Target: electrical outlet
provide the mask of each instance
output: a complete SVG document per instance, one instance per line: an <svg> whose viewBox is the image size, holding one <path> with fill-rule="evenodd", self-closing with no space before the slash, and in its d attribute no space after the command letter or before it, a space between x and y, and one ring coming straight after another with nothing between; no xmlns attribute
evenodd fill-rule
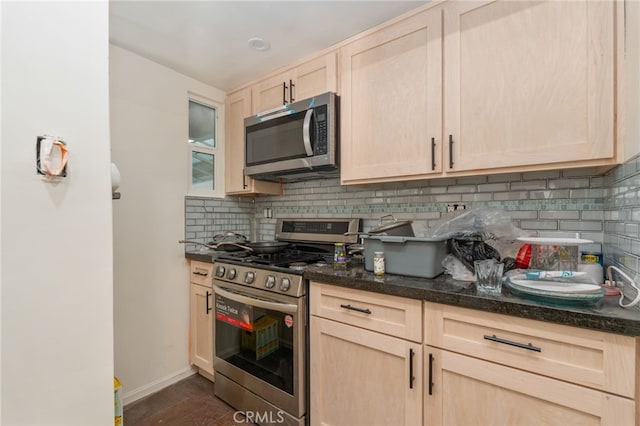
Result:
<svg viewBox="0 0 640 426"><path fill-rule="evenodd" d="M466 209L466 205L463 203L456 203L452 204L447 204L446 212L451 212L459 210L464 210Z"/></svg>

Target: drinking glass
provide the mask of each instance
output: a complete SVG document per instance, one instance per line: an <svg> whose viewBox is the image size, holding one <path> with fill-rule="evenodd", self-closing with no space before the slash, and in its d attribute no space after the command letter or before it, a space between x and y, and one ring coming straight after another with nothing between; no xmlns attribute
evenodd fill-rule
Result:
<svg viewBox="0 0 640 426"><path fill-rule="evenodd" d="M504 264L494 259L487 259L485 260L478 260L474 262L476 277L476 286L478 293L493 294L501 294L502 278Z"/></svg>

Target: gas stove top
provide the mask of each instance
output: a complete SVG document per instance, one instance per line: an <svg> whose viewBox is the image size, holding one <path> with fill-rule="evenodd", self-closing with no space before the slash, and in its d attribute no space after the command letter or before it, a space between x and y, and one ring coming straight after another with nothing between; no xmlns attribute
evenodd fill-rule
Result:
<svg viewBox="0 0 640 426"><path fill-rule="evenodd" d="M221 284L243 286L295 297L303 297L307 289L302 275L309 265L333 262L335 242L350 244L357 242L357 232L361 230L361 219L346 218L348 219L278 219L276 225L276 241L290 243L286 249L272 254L257 254L245 251L219 253L215 259L216 266L214 276Z"/></svg>
<svg viewBox="0 0 640 426"><path fill-rule="evenodd" d="M264 266L282 268L290 268L298 271L303 266L309 264L314 264L320 262L325 262L333 255L327 251L321 252L307 252L295 249L287 249L281 252L270 254L253 254L249 252L232 252L219 255L216 260L219 262L227 261L232 263L249 264L260 266Z"/></svg>
<svg viewBox="0 0 640 426"><path fill-rule="evenodd" d="M361 219L277 219L275 239L286 246L283 250L268 254L258 254L247 251L235 251L218 254L215 261L229 262L237 264L250 264L256 267L275 268L290 268L296 270L303 270L305 265L332 261L334 254L334 244L338 242L346 244L352 244L357 242L357 233L361 227Z"/></svg>

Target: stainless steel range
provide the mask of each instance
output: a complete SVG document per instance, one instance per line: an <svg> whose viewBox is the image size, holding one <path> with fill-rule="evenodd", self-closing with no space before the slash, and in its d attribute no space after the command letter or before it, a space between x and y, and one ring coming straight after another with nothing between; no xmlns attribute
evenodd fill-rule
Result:
<svg viewBox="0 0 640 426"><path fill-rule="evenodd" d="M303 276L306 265L333 260L335 242L355 243L357 236L344 236L345 232L358 232L361 226L361 219L277 219L275 239L284 247L271 253L259 254L232 252L217 257L214 280L215 306L215 394L246 415L248 421L260 424L302 425L307 423L308 391L307 387L308 365L308 312L307 293L308 283Z"/></svg>

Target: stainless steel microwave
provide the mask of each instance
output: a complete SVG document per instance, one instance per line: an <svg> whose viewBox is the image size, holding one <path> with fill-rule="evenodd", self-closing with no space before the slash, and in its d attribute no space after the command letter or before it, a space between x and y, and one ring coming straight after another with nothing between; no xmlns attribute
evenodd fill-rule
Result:
<svg viewBox="0 0 640 426"><path fill-rule="evenodd" d="M244 119L245 137L245 163L244 174L257 179L279 181L286 181L337 176L338 172L337 150L338 128L338 96L334 93L328 92L323 94L257 114Z"/></svg>

